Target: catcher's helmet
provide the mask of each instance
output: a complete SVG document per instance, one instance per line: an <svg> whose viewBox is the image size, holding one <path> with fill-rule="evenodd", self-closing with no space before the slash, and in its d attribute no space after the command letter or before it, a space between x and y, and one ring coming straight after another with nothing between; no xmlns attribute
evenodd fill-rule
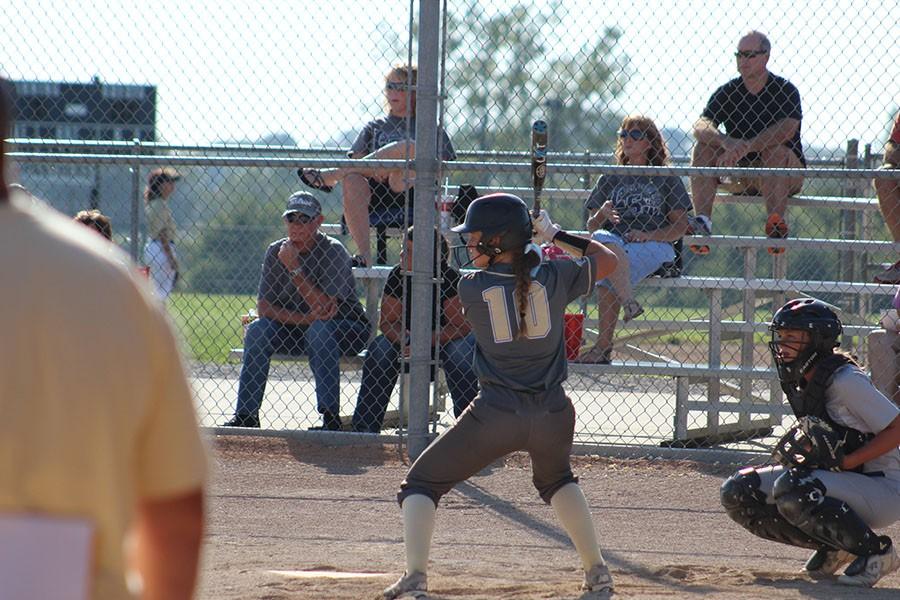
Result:
<svg viewBox="0 0 900 600"><path fill-rule="evenodd" d="M776 311L769 327L773 337L769 345L781 382L795 388L804 375L820 357L830 354L840 343L838 339L842 332L842 324L836 313L825 302L812 298L802 298L789 301ZM775 331L788 329L806 331L809 335L809 340L792 361L785 361L780 346L784 343L775 340Z"/></svg>
<svg viewBox="0 0 900 600"><path fill-rule="evenodd" d="M488 256L495 256L505 251L518 248L523 248L532 240L532 223L527 207L522 199L512 194L498 193L479 197L470 204L467 210L464 222L460 225L453 227L452 231L460 233L482 232L482 238L477 246L479 251ZM499 234L500 240L494 245L489 244Z"/></svg>

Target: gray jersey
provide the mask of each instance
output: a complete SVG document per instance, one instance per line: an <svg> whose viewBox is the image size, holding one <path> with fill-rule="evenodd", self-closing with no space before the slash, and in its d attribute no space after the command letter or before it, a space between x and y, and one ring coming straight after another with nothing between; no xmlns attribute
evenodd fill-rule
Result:
<svg viewBox="0 0 900 600"><path fill-rule="evenodd" d="M339 240L318 232L316 243L308 253L298 255L299 265L308 280L327 295L337 299L338 307L334 319L344 319L366 322L365 312L356 294L356 286L349 255ZM283 238L268 246L262 267L257 300L264 300L275 306L296 312L305 313L309 311L309 307L299 292L284 264L278 258L278 251L287 238Z"/></svg>
<svg viewBox="0 0 900 600"><path fill-rule="evenodd" d="M864 433L876 433L881 431L900 414L900 409L873 386L868 376L854 365L845 365L835 372L826 388L826 411L838 424L850 427ZM900 484L900 449L896 448L863 464L863 472L881 471L889 479Z"/></svg>
<svg viewBox="0 0 900 600"><path fill-rule="evenodd" d="M475 371L482 385L502 386L514 391L536 393L552 389L567 378L567 364L564 345L564 308L575 299L590 292L594 283L595 263L592 257L575 260L562 260L547 262L540 266L532 282L527 313L527 337L516 339L519 330L518 315L514 298L515 278L509 265L501 264L464 276L459 283L459 296L477 341L474 360Z"/></svg>

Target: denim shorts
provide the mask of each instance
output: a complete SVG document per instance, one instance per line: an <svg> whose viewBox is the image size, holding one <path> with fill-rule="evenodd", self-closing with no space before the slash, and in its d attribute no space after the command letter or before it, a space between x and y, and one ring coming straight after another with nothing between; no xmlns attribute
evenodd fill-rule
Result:
<svg viewBox="0 0 900 600"><path fill-rule="evenodd" d="M624 249L629 260L630 272L630 283L634 285L656 272L663 264L673 261L675 257L674 249L671 243L654 241L638 242L625 242L623 238L602 228L590 234L592 239L604 244L614 244ZM597 285L609 286L608 280L597 281Z"/></svg>

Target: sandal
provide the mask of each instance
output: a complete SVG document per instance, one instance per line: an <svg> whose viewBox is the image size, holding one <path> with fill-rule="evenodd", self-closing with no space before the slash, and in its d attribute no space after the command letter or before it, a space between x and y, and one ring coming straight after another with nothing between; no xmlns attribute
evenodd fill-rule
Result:
<svg viewBox="0 0 900 600"><path fill-rule="evenodd" d="M597 346L593 346L587 351L579 355L575 360L571 361L575 363L596 364L611 364L611 355L612 349L608 348L602 349Z"/></svg>
<svg viewBox="0 0 900 600"><path fill-rule="evenodd" d="M302 182L313 189L320 190L326 193L333 191L333 186L327 186L321 173L318 169L308 168L299 168L297 173Z"/></svg>
<svg viewBox="0 0 900 600"><path fill-rule="evenodd" d="M644 310L638 302L632 298L626 301L623 305L623 321L628 322L631 320L644 313Z"/></svg>

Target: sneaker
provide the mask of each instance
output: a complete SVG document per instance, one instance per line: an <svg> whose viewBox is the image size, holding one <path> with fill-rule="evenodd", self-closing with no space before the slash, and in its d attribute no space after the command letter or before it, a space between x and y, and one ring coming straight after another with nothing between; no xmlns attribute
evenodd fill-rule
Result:
<svg viewBox="0 0 900 600"><path fill-rule="evenodd" d="M417 571L410 574L404 573L395 583L383 591L383 596L385 600L392 600L398 598L425 598L427 590L427 575Z"/></svg>
<svg viewBox="0 0 900 600"><path fill-rule="evenodd" d="M644 313L644 310L638 302L632 298L626 301L623 305L623 321L628 322Z"/></svg>
<svg viewBox="0 0 900 600"><path fill-rule="evenodd" d="M710 217L703 215L688 216L688 227L686 233L688 235L694 235L709 236L712 232L712 225ZM700 245L692 244L689 247L692 252L699 255L707 255L710 251L709 245Z"/></svg>
<svg viewBox="0 0 900 600"><path fill-rule="evenodd" d="M788 237L788 226L778 213L772 213L768 218L765 227L765 232L767 237L775 239L783 239ZM787 248L781 247L767 247L767 253L774 255L779 255L784 253Z"/></svg>
<svg viewBox="0 0 900 600"><path fill-rule="evenodd" d="M862 587L872 587L881 579L900 568L900 560L889 538L885 536L886 542L881 542L888 545L887 550L882 554L867 556L858 556L846 569L843 575L838 577L838 582L847 585Z"/></svg>
<svg viewBox="0 0 900 600"><path fill-rule="evenodd" d="M874 282L881 284L900 284L900 261L898 261L874 277Z"/></svg>
<svg viewBox="0 0 900 600"><path fill-rule="evenodd" d="M323 421L322 425L314 426L307 429L310 431L340 431L342 428L342 422L339 416L331 413L323 413Z"/></svg>
<svg viewBox="0 0 900 600"><path fill-rule="evenodd" d="M221 425L224 427L233 427L256 428L260 428L260 423L258 415L244 415L236 414L233 418Z"/></svg>
<svg viewBox="0 0 900 600"><path fill-rule="evenodd" d="M614 590L613 580L606 564L593 565L590 570L585 573L585 578L581 588L582 591L597 593L611 594Z"/></svg>
<svg viewBox="0 0 900 600"><path fill-rule="evenodd" d="M804 567L804 572L813 579L821 579L834 577L840 569L855 559L857 556L843 550L824 547L815 551L809 558Z"/></svg>

